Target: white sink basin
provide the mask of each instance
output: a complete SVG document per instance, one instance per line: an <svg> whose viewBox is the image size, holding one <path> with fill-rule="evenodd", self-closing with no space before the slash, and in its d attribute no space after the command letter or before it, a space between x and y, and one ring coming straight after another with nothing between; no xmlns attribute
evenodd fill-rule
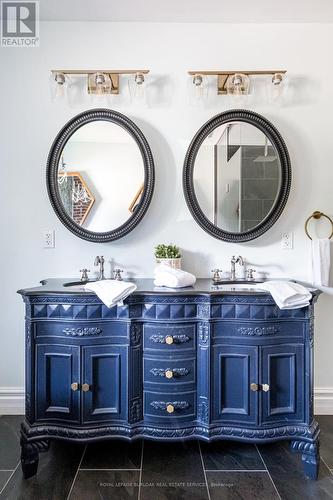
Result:
<svg viewBox="0 0 333 500"><path fill-rule="evenodd" d="M213 286L213 290L214 289L221 291L252 291L257 290L255 291L260 291L260 286L256 286L258 285L254 283L253 284L249 283L244 284L246 283L239 284L235 283L230 283L232 284L226 284Z"/></svg>
<svg viewBox="0 0 333 500"><path fill-rule="evenodd" d="M72 285L68 284L70 285L66 285L66 288L70 289L86 291L84 287L84 284L80 284Z"/></svg>

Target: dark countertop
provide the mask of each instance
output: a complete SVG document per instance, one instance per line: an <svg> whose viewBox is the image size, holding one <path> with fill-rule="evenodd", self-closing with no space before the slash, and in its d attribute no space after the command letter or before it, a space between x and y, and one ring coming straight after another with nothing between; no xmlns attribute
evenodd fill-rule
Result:
<svg viewBox="0 0 333 500"><path fill-rule="evenodd" d="M239 281L239 284L245 284L254 289L235 290L225 289L224 285L213 285L212 279L206 278L198 278L194 286L174 289L163 287L155 287L153 279L147 278L126 280L133 282L137 285L137 290L132 294L137 295L200 295L251 295L255 294L260 295L266 295L270 292L255 290L255 282L244 282ZM61 294L72 295L96 295L91 291L84 290L77 278L48 278L41 281L41 286L18 290L18 293L24 296L35 295L56 295ZM313 295L317 295L321 292L310 287ZM63 286L70 283L79 285L77 287ZM309 287L307 284L300 282L302 284ZM227 283L229 287L233 283Z"/></svg>

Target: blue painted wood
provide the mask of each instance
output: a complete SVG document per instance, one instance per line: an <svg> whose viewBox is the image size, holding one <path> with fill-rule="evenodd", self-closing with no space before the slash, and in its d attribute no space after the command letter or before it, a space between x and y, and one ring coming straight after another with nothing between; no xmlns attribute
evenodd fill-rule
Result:
<svg viewBox="0 0 333 500"><path fill-rule="evenodd" d="M22 465L27 476L34 471L39 452L50 438L84 442L114 438L135 439L146 438L159 440L200 439L208 441L230 439L239 441L263 443L288 438L292 443L292 450L302 453L305 470L309 477L316 477L319 462L318 425L313 418L313 304L299 310L280 311L269 295L223 295L205 294L131 295L123 305L108 309L93 295L65 294L25 295L26 309L26 419L22 426ZM72 391L70 385L77 381L81 390ZM172 379L164 376L167 369L174 373ZM89 384L89 392L82 391L82 384ZM251 391L251 383L257 384L258 391ZM168 413L168 404L174 405L174 412ZM269 384L269 392L263 391L263 384Z"/></svg>
<svg viewBox="0 0 333 500"><path fill-rule="evenodd" d="M37 413L36 417L38 421L47 420L59 420L65 422L80 423L79 412L80 392L71 390L71 384L74 382L79 383L80 379L79 370L80 372L79 348L66 346L54 345L37 345L36 354L36 403Z"/></svg>
<svg viewBox="0 0 333 500"><path fill-rule="evenodd" d="M297 344L283 344L285 345L266 346L261 348L261 361L262 371L261 384L268 384L270 389L266 392L262 391L262 423L270 422L283 423L287 418L289 422L295 421L304 422L304 385L305 381L304 364L304 346Z"/></svg>
<svg viewBox="0 0 333 500"><path fill-rule="evenodd" d="M196 378L196 359L194 356L189 358L182 355L180 359L176 358L176 356L171 357L167 356L160 357L148 355L144 355L144 379L145 387L156 390L157 386L163 390L163 387L167 387L167 390L185 390L189 385L195 390Z"/></svg>
<svg viewBox="0 0 333 500"><path fill-rule="evenodd" d="M91 387L88 392L82 391L82 423L84 424L101 421L107 421L111 422L116 421L125 420L127 409L127 350L125 346L113 346L105 345L103 346L87 346L82 348L82 384L87 384Z"/></svg>
<svg viewBox="0 0 333 500"><path fill-rule="evenodd" d="M178 428L180 424L186 421L192 421L196 419L196 391L177 391L177 393L171 392L164 392L160 391L156 392L148 391L144 391L144 419L151 425L164 425L171 429L173 427ZM167 409L167 405L171 405L175 408L173 413L168 413Z"/></svg>
<svg viewBox="0 0 333 500"><path fill-rule="evenodd" d="M254 425L258 423L258 392L251 390L251 383L258 384L258 348L251 346L241 346L219 345L213 347L213 360L212 373L213 377L212 408L213 419L222 423L231 422L236 423L244 423Z"/></svg>

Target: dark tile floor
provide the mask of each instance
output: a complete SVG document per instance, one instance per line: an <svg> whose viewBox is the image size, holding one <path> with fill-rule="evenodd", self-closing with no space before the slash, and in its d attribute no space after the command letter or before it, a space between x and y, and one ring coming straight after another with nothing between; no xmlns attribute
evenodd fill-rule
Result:
<svg viewBox="0 0 333 500"><path fill-rule="evenodd" d="M148 441L129 444L122 441L112 441L84 446L58 442L52 442L49 452L41 454L38 475L28 480L23 480L19 462L19 427L22 416L1 416L0 421L0 500L123 500L127 499L154 500L264 500L333 499L333 416L317 416L321 427L321 463L318 481L312 481L304 477L300 454L290 453L288 443L282 442L260 446L223 442L208 444L195 442L161 443Z"/></svg>

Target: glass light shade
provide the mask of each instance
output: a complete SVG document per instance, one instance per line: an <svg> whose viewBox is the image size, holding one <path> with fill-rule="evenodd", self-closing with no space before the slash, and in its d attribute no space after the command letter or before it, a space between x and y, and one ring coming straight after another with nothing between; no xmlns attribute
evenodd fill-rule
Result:
<svg viewBox="0 0 333 500"><path fill-rule="evenodd" d="M94 81L95 85L95 94L100 96L102 95L111 93L112 83L109 75L102 73L95 73L93 76Z"/></svg>
<svg viewBox="0 0 333 500"><path fill-rule="evenodd" d="M271 100L275 101L281 97L283 93L285 85L284 84L284 79L282 74L281 73L277 73L275 74L274 74L271 81L270 87Z"/></svg>
<svg viewBox="0 0 333 500"><path fill-rule="evenodd" d="M67 95L68 85L69 81L68 76L62 73L51 73L51 94L52 100L57 100L64 99Z"/></svg>
<svg viewBox="0 0 333 500"><path fill-rule="evenodd" d="M190 77L189 81L190 89L189 87L190 95L190 103L195 106L202 105L204 101L208 96L208 81L206 76L201 74L195 74Z"/></svg>
<svg viewBox="0 0 333 500"><path fill-rule="evenodd" d="M249 93L250 87L250 80L248 76L244 74L238 73L229 76L227 80L226 87L228 96L229 95L233 95L237 96L246 95Z"/></svg>
<svg viewBox="0 0 333 500"><path fill-rule="evenodd" d="M137 73L130 76L128 80L128 85L130 96L131 101L140 102L145 102L146 98L147 85L146 76L142 73Z"/></svg>

